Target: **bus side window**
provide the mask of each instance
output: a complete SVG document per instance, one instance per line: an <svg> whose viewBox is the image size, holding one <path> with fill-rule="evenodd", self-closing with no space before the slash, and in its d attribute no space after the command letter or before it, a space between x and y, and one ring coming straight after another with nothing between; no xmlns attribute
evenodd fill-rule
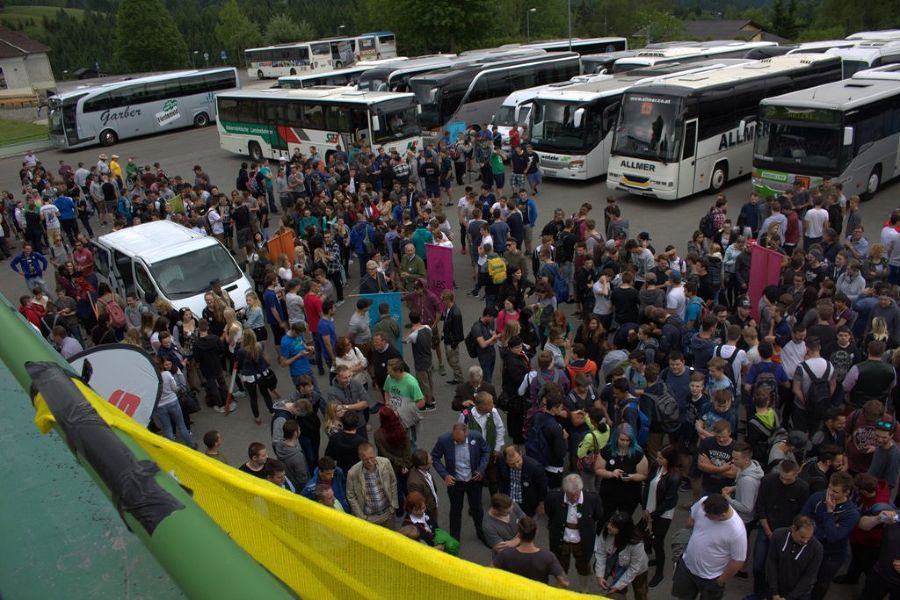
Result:
<svg viewBox="0 0 900 600"><path fill-rule="evenodd" d="M696 121L691 121L686 124L682 159L685 160L694 156L696 143L697 123Z"/></svg>
<svg viewBox="0 0 900 600"><path fill-rule="evenodd" d="M94 257L94 265L97 272L104 278L109 278L110 264L109 252L106 248L96 243L92 243L91 247Z"/></svg>

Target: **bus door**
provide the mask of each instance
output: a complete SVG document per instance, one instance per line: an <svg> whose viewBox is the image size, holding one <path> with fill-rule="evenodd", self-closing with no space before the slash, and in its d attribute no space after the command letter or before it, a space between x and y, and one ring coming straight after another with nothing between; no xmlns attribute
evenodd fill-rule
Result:
<svg viewBox="0 0 900 600"><path fill-rule="evenodd" d="M696 177L699 172L696 168L697 136L697 129L698 123L697 118L686 122L684 129L684 138L682 148L682 154L680 158L676 184L678 197L683 197L693 194L698 187L698 182L696 182Z"/></svg>

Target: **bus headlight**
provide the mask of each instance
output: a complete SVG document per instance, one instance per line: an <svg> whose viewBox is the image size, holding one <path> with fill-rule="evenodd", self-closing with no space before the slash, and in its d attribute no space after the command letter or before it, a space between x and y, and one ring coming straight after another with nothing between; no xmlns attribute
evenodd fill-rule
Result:
<svg viewBox="0 0 900 600"><path fill-rule="evenodd" d="M568 167L571 168L583 168L584 166L584 160L572 160L568 162Z"/></svg>

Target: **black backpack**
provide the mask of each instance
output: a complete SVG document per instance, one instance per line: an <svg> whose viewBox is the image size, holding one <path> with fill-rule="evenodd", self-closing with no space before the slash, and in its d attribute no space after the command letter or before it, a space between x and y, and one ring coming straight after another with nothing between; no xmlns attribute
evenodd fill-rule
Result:
<svg viewBox="0 0 900 600"><path fill-rule="evenodd" d="M658 423L664 432L671 433L679 429L681 422L681 417L679 408L677 402L671 393L667 384L662 383L658 392L650 392L645 389L644 396L652 400L653 408L652 422Z"/></svg>
<svg viewBox="0 0 900 600"><path fill-rule="evenodd" d="M465 338L464 341L467 352L470 358L477 358L480 346L477 340L477 336L475 334L475 327L473 326Z"/></svg>
<svg viewBox="0 0 900 600"><path fill-rule="evenodd" d="M777 369L778 365L774 363L759 363L767 365L765 370L761 370L757 373L751 388L751 402L756 396L758 389L766 389L769 395L770 402L769 407L777 407L779 403L778 386L778 382L775 373Z"/></svg>
<svg viewBox="0 0 900 600"><path fill-rule="evenodd" d="M737 355L740 350L736 348L728 358L726 358L721 354L724 344L721 344L715 347L713 355L726 361L727 365L725 373L729 380L730 380L735 391L737 394L737 383L735 380L733 365Z"/></svg>
<svg viewBox="0 0 900 600"><path fill-rule="evenodd" d="M828 407L831 405L831 396L830 381L832 373L832 365L828 363L822 377L816 377L806 361L803 361L800 366L805 372L810 382L809 387L805 395L806 403L806 411L812 415L817 416L823 416Z"/></svg>
<svg viewBox="0 0 900 600"><path fill-rule="evenodd" d="M710 208L708 212L700 219L698 228L706 238L712 239L716 232L712 213L714 208Z"/></svg>

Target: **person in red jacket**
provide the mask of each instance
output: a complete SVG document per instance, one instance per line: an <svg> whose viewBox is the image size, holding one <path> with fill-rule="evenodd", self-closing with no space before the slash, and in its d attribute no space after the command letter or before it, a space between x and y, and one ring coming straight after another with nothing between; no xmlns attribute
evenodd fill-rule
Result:
<svg viewBox="0 0 900 600"><path fill-rule="evenodd" d="M846 574L834 578L834 583L843 584L857 584L860 574L867 573L876 562L881 544L883 528L880 523L869 523L867 517L876 516L880 513L883 505L890 503L891 491L886 481L880 480L868 473L859 473L854 479L856 491L856 502L860 511L863 516L851 533L849 538L852 556Z"/></svg>
<svg viewBox="0 0 900 600"><path fill-rule="evenodd" d="M30 323L40 330L42 326L42 319L46 314L46 310L42 305L37 302L34 302L32 296L25 295L20 297L20 303L18 310Z"/></svg>

